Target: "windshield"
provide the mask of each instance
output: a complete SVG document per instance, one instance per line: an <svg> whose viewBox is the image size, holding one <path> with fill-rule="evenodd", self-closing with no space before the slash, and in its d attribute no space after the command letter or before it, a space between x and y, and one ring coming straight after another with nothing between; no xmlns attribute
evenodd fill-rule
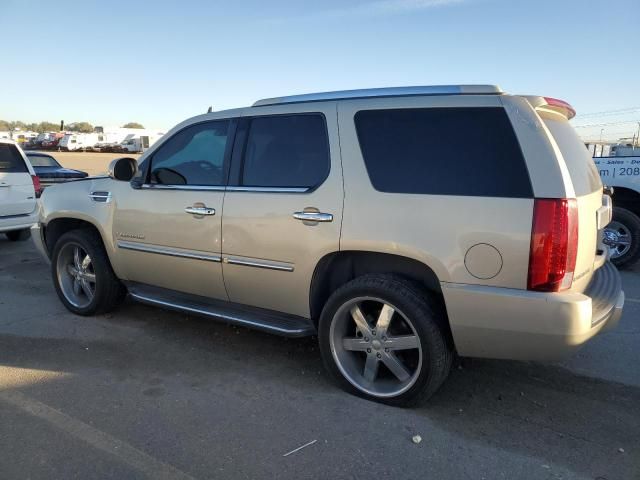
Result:
<svg viewBox="0 0 640 480"><path fill-rule="evenodd" d="M28 158L32 166L37 167L61 167L53 157L46 155L27 155Z"/></svg>
<svg viewBox="0 0 640 480"><path fill-rule="evenodd" d="M563 156L573 184L576 196L586 195L602 188L598 171L589 152L571 124L565 119L555 115L542 115L542 119L554 138Z"/></svg>

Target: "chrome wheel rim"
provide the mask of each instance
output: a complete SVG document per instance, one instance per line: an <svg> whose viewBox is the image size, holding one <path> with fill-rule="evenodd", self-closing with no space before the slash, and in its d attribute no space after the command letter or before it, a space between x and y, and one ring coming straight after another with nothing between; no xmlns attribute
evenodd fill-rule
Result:
<svg viewBox="0 0 640 480"><path fill-rule="evenodd" d="M630 250L632 239L630 230L623 224L613 220L605 229L603 242L611 249L611 258L618 258L626 254Z"/></svg>
<svg viewBox="0 0 640 480"><path fill-rule="evenodd" d="M64 296L69 303L78 308L83 308L88 306L92 302L95 295L96 283L96 279L91 257L79 244L73 243L68 243L61 249L57 259L56 269L58 282L60 288Z"/></svg>
<svg viewBox="0 0 640 480"><path fill-rule="evenodd" d="M359 390L367 394L381 398L398 396L412 387L420 374L423 358L422 346L418 335L411 321L398 309L387 301L374 297L357 297L343 304L335 313L330 328L330 346L336 365L346 380Z"/></svg>

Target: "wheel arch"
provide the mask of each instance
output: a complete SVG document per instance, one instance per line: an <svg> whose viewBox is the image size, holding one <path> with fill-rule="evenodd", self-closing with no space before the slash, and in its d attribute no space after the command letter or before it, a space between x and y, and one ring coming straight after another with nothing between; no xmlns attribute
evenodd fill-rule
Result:
<svg viewBox="0 0 640 480"><path fill-rule="evenodd" d="M85 218L64 216L51 219L43 227L43 236L47 252L50 258L56 243L63 234L69 231L79 229L88 229L94 231L100 238L108 254L109 250L99 227L91 221Z"/></svg>
<svg viewBox="0 0 640 480"><path fill-rule="evenodd" d="M311 283L309 303L311 319L317 325L321 313L324 305L333 292L346 283L359 276L372 273L386 273L402 276L418 284L426 290L441 296L442 292L439 279L434 270L424 263L409 257L393 254L364 251L340 251L330 253L321 258L315 268Z"/></svg>

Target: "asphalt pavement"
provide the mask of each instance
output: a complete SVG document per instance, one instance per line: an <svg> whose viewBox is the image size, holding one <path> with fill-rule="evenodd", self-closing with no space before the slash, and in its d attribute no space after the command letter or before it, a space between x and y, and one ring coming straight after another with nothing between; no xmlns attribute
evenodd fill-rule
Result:
<svg viewBox="0 0 640 480"><path fill-rule="evenodd" d="M640 479L640 271L622 273L627 300L620 327L595 339L562 365L464 359L428 404L416 409L391 408L351 396L334 387L323 370L315 339L287 339L127 302L114 313L87 319L69 314L55 296L48 265L38 255L30 242L12 243L0 235L0 479L139 479L273 478L364 479Z"/></svg>

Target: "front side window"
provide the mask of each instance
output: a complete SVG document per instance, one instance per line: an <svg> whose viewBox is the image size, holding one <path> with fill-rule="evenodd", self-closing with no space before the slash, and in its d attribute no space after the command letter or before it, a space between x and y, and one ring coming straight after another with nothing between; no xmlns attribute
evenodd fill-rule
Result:
<svg viewBox="0 0 640 480"><path fill-rule="evenodd" d="M149 180L152 184L217 186L224 185L225 181L224 172L224 165L225 153L230 122L226 120L196 124L186 128L177 133L165 142L152 156Z"/></svg>
<svg viewBox="0 0 640 480"><path fill-rule="evenodd" d="M241 182L242 186L267 187L298 187L309 188L317 186L327 177L330 165L327 131L324 117L319 114L299 114L252 118L250 122L245 149Z"/></svg>

